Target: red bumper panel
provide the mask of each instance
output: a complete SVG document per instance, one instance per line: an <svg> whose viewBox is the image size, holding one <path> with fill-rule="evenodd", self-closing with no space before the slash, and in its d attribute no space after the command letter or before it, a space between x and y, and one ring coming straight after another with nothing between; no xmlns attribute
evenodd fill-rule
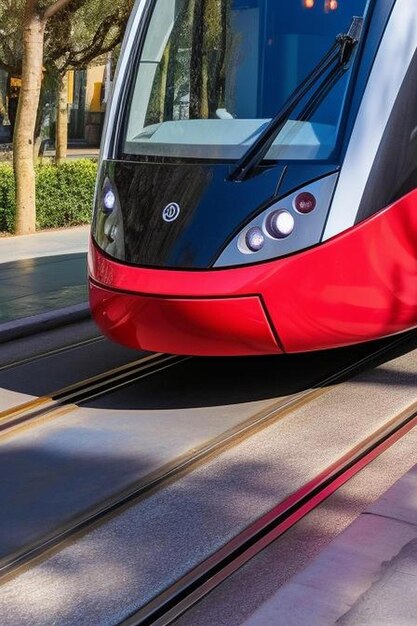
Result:
<svg viewBox="0 0 417 626"><path fill-rule="evenodd" d="M94 318L105 334L115 341L133 347L151 351L202 356L215 355L219 356L268 354L281 352L275 340L259 298L255 296L225 299L169 299L113 292L90 283L90 301Z"/></svg>
<svg viewBox="0 0 417 626"><path fill-rule="evenodd" d="M163 306L156 298L153 305L142 306L143 298L138 298L136 306L134 298L117 296L123 304L116 319L122 324L124 315L130 318L129 337L141 332L147 347L157 343L163 351L186 352L191 343L187 335L192 334L192 346L196 349L198 341L204 341L204 350L211 354L252 354L277 350L259 300L247 294L260 294L274 328L286 352L299 352L347 345L390 335L417 326L417 189L366 221L314 248L286 258L251 266L220 270L194 271L157 270L129 266L107 259L92 243L89 258L90 276L101 285L121 290L172 298ZM202 301L195 303L182 300L180 304L175 298L224 298L226 303ZM143 312L146 318L145 329L135 331L134 309L137 315L136 323L141 323ZM99 298L93 293L93 307L100 307ZM175 329L175 338L168 335Z"/></svg>

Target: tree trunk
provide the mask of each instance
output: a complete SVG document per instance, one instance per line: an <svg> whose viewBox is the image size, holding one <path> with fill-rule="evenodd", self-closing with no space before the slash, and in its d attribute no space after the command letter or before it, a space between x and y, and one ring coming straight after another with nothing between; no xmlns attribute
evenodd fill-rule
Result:
<svg viewBox="0 0 417 626"><path fill-rule="evenodd" d="M42 129L45 117L45 106L47 101L45 85L45 75L44 77L41 86L40 96L35 127L34 136L34 148L33 155L35 167L39 163L40 157L40 152L42 145Z"/></svg>
<svg viewBox="0 0 417 626"><path fill-rule="evenodd" d="M42 77L43 48L45 24L38 16L32 14L25 17L23 44L22 71L22 84L17 112L13 146L13 162L16 185L16 215L15 234L21 234L34 233L36 225L35 176L33 159L34 135Z"/></svg>
<svg viewBox="0 0 417 626"><path fill-rule="evenodd" d="M204 85L203 65L204 31L204 26L203 21L205 4L205 0L195 0L193 25L192 32L192 42L190 76L190 106L189 119L201 119L201 113Z"/></svg>
<svg viewBox="0 0 417 626"><path fill-rule="evenodd" d="M56 163L59 164L63 162L67 157L68 131L68 75L66 74L59 82L57 94L57 112L56 135Z"/></svg>
<svg viewBox="0 0 417 626"><path fill-rule="evenodd" d="M6 108L4 102L4 97L2 92L0 89L0 116L2 117L6 117L7 111L6 113Z"/></svg>
<svg viewBox="0 0 417 626"><path fill-rule="evenodd" d="M164 122L164 117L165 105L167 90L168 68L169 61L170 55L171 42L169 41L166 46L161 61L161 76L160 80L161 88L160 86L159 105L159 122Z"/></svg>

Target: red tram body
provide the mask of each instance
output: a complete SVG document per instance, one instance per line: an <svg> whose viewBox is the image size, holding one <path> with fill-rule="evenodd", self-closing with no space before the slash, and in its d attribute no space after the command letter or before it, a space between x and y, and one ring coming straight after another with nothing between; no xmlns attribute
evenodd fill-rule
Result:
<svg viewBox="0 0 417 626"><path fill-rule="evenodd" d="M202 103L200 46L195 46L195 33L184 34L184 19L191 23L188 0L146 3L138 1L127 35L106 126L89 257L90 301L94 318L104 333L117 342L141 349L179 354L228 356L301 352L349 345L398 333L417 326L417 100L411 88L417 79L417 8L408 0L341 0L332 16L325 12L319 2L310 9L291 0L276 4L265 0L216 0L208 3L224 23L212 37L244 47L256 31L256 52L223 51L223 75L206 82L206 103ZM183 58L169 59L177 36ZM286 61L277 78L273 75L278 53ZM295 57L297 66L289 80L288 76ZM211 61L219 63L217 47Z"/></svg>

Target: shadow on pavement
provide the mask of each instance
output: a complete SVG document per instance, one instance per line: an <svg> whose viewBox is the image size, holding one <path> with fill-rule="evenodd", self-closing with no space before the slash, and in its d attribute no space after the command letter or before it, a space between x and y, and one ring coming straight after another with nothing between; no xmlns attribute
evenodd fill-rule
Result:
<svg viewBox="0 0 417 626"><path fill-rule="evenodd" d="M25 259L0 264L0 324L6 322L24 318L82 303L87 301L86 254L81 252L72 254Z"/></svg>

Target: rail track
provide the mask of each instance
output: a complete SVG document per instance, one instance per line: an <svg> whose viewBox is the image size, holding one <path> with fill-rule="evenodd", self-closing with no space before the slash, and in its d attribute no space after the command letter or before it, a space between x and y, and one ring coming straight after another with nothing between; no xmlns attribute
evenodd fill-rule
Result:
<svg viewBox="0 0 417 626"><path fill-rule="evenodd" d="M417 425L417 402L415 402L357 445L313 479L257 520L218 551L146 605L121 622L119 626L168 626L184 614L251 559L282 535L370 463L398 441Z"/></svg>
<svg viewBox="0 0 417 626"><path fill-rule="evenodd" d="M156 471L146 475L89 510L85 510L40 539L7 556L0 561L0 579L4 581L63 547L95 526L108 520L174 481L233 446L327 393L331 387L390 356L410 339L408 335L395 339L329 377L322 380L310 389L278 400L272 405L201 445L176 458ZM215 573L217 584L254 554L255 546L266 545L286 529L288 525L277 534L275 527L291 519L290 515L297 515L294 507L308 506L304 499L314 500L308 495L314 492L316 498L320 497L315 491L342 471L342 466L352 465L352 459L344 459L335 467L329 468L312 484L307 485L302 494L297 492L289 501L277 505L277 512L273 511L236 539L219 554L215 555L199 568L138 613L125 623L149 624L155 619L169 619L165 623L169 623L214 587L210 584ZM59 391L49 397L41 398L10 409L0 416L0 435L8 434L17 437L21 426L34 427L44 419L50 419L75 402L79 403L125 386L142 377L151 375L182 362L187 358L157 354L147 356L135 362ZM397 424L391 427L397 431L402 427ZM328 490L321 499L330 494Z"/></svg>
<svg viewBox="0 0 417 626"><path fill-rule="evenodd" d="M130 384L142 378L156 373L185 361L190 357L175 356L160 354L149 354L135 361L79 382L52 393L15 406L4 411L0 412L0 437L22 426L32 426L36 423L46 418L51 419L59 414L63 407L68 407L69 404L82 403Z"/></svg>
<svg viewBox="0 0 417 626"><path fill-rule="evenodd" d="M13 361L7 362L0 366L0 373L14 368L20 366L38 362L49 357L61 354L67 353L78 348L88 347L88 346L97 344L105 341L105 337L101 335L93 337L48 350L39 354L35 354L30 356Z"/></svg>

